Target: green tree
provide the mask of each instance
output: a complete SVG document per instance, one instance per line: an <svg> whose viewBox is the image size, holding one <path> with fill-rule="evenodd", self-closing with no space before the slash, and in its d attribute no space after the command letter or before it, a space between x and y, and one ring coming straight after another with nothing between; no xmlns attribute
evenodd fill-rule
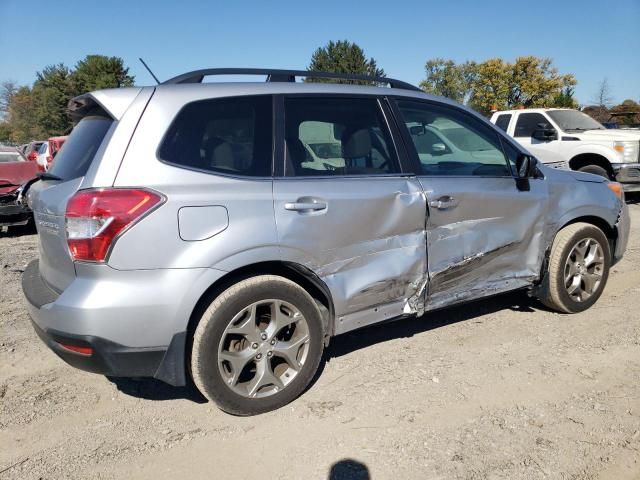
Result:
<svg viewBox="0 0 640 480"><path fill-rule="evenodd" d="M351 74L355 74L381 77L385 75L384 70L378 67L376 61L372 58L367 59L362 48L354 43L345 40L336 42L330 41L326 46L318 48L313 54L307 70ZM353 80L314 78L309 77L304 81L313 82L337 83L360 84L371 84L372 82Z"/></svg>
<svg viewBox="0 0 640 480"><path fill-rule="evenodd" d="M101 55L87 55L85 58L77 63L73 72L71 72L69 80L74 94L79 95L91 91L107 88L113 88L133 86L134 82L134 77L128 73L129 69L125 67L123 59L118 57L109 57Z"/></svg>
<svg viewBox="0 0 640 480"><path fill-rule="evenodd" d="M0 86L0 120L6 117L8 113L8 110L11 99L18 89L18 85L13 81L9 80L1 83Z"/></svg>
<svg viewBox="0 0 640 480"><path fill-rule="evenodd" d="M476 76L471 89L471 93L469 101L469 105L476 110L487 115L492 109L505 109L509 106L508 101L510 93L510 64L499 58L494 58L478 64L476 68Z"/></svg>
<svg viewBox="0 0 640 480"><path fill-rule="evenodd" d="M62 64L46 66L42 71L37 73L37 77L32 90L32 94L34 102L34 120L47 136L64 135L72 126L71 121L67 113L67 106L70 99L74 96L70 80L70 70Z"/></svg>
<svg viewBox="0 0 640 480"><path fill-rule="evenodd" d="M519 107L530 108L552 106L564 90L565 94L573 91L565 89L575 86L577 82L572 74L560 75L550 59L531 56L518 57L514 63L510 63L498 58L488 60L477 65L469 102L472 107L481 112L487 114L494 109L500 110ZM561 101L568 100L565 95Z"/></svg>
<svg viewBox="0 0 640 480"><path fill-rule="evenodd" d="M468 62L458 65L452 60L439 58L427 60L425 67L426 75L426 79L421 82L420 86L425 92L449 98L462 103L467 100L471 92L472 87L476 77L476 69L477 65L473 62Z"/></svg>
<svg viewBox="0 0 640 480"><path fill-rule="evenodd" d="M11 97L7 110L6 121L10 129L10 140L16 143L24 143L36 139L44 138L45 134L40 128L34 120L34 108L35 104L31 89L28 87L24 86L18 88Z"/></svg>
<svg viewBox="0 0 640 480"><path fill-rule="evenodd" d="M562 90L553 100L549 106L553 107L562 108L571 108L575 109L578 108L578 103L574 97L574 88L571 86L565 86Z"/></svg>
<svg viewBox="0 0 640 480"><path fill-rule="evenodd" d="M12 142L12 138L11 136L12 132L11 125L7 122L6 121L2 121L1 123L0 121L0 143L8 143Z"/></svg>

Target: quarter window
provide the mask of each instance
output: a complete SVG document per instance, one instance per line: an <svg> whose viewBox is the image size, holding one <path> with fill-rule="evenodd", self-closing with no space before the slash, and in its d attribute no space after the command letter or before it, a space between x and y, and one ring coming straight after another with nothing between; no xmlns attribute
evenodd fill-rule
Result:
<svg viewBox="0 0 640 480"><path fill-rule="evenodd" d="M376 99L290 97L285 99L285 118L286 176L362 175L372 175L399 173L397 157L381 111Z"/></svg>
<svg viewBox="0 0 640 480"><path fill-rule="evenodd" d="M514 137L532 137L535 130L541 128L540 124L548 125L549 123L545 116L539 113L520 113L515 127Z"/></svg>
<svg viewBox="0 0 640 480"><path fill-rule="evenodd" d="M497 133L491 128L467 114L456 109L418 102L406 101L398 101L398 107L405 122L418 155L422 175L445 176L510 176L511 172L507 164Z"/></svg>
<svg viewBox="0 0 640 480"><path fill-rule="evenodd" d="M263 177L271 175L272 155L272 96L252 96L251 97L212 99L190 103L181 110L171 125L159 150L159 156L162 160L184 167L229 174Z"/></svg>

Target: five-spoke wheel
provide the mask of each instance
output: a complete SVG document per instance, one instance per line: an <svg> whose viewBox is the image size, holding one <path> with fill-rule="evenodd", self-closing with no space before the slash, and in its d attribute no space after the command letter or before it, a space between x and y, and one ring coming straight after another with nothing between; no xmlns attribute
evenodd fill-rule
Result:
<svg viewBox="0 0 640 480"><path fill-rule="evenodd" d="M324 330L321 314L315 301L305 290L295 283L283 277L264 275L241 281L228 289L215 298L200 320L194 333L191 363L192 376L196 385L205 396L214 401L224 410L239 415L250 415L275 409L293 400L306 388L318 368L323 348Z"/></svg>

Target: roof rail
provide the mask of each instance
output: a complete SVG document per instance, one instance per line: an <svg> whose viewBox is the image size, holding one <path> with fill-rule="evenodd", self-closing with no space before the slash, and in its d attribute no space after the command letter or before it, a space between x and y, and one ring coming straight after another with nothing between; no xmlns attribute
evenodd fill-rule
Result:
<svg viewBox="0 0 640 480"><path fill-rule="evenodd" d="M392 88L421 91L418 87L402 81L387 77L383 77L315 71L253 68L214 68L197 70L185 73L162 82L162 84L175 84L202 83L205 76L224 75L267 75L266 82L295 82L296 77L306 77L365 81L388 84Z"/></svg>

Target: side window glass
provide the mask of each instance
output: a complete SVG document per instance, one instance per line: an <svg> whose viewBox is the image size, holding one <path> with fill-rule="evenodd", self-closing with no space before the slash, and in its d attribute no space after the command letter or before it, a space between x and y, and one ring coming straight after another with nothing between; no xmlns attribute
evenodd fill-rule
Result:
<svg viewBox="0 0 640 480"><path fill-rule="evenodd" d="M272 152L272 96L252 96L247 97L214 99L199 101L188 104L180 111L170 127L159 150L159 156L162 160L179 166L234 175L259 176L271 176Z"/></svg>
<svg viewBox="0 0 640 480"><path fill-rule="evenodd" d="M285 99L285 120L286 176L345 175L369 175L399 173L398 160L376 99L290 97Z"/></svg>
<svg viewBox="0 0 640 480"><path fill-rule="evenodd" d="M415 146L423 175L468 176L511 176L498 136L495 131L469 115L452 108L412 101L399 101L398 106Z"/></svg>
<svg viewBox="0 0 640 480"><path fill-rule="evenodd" d="M514 137L532 137L534 130L538 129L540 124L549 124L548 120L540 113L520 113L518 117L517 122L515 128Z"/></svg>
<svg viewBox="0 0 640 480"><path fill-rule="evenodd" d="M497 117L496 124L496 126L506 132L508 128L512 115L510 114L502 114Z"/></svg>

